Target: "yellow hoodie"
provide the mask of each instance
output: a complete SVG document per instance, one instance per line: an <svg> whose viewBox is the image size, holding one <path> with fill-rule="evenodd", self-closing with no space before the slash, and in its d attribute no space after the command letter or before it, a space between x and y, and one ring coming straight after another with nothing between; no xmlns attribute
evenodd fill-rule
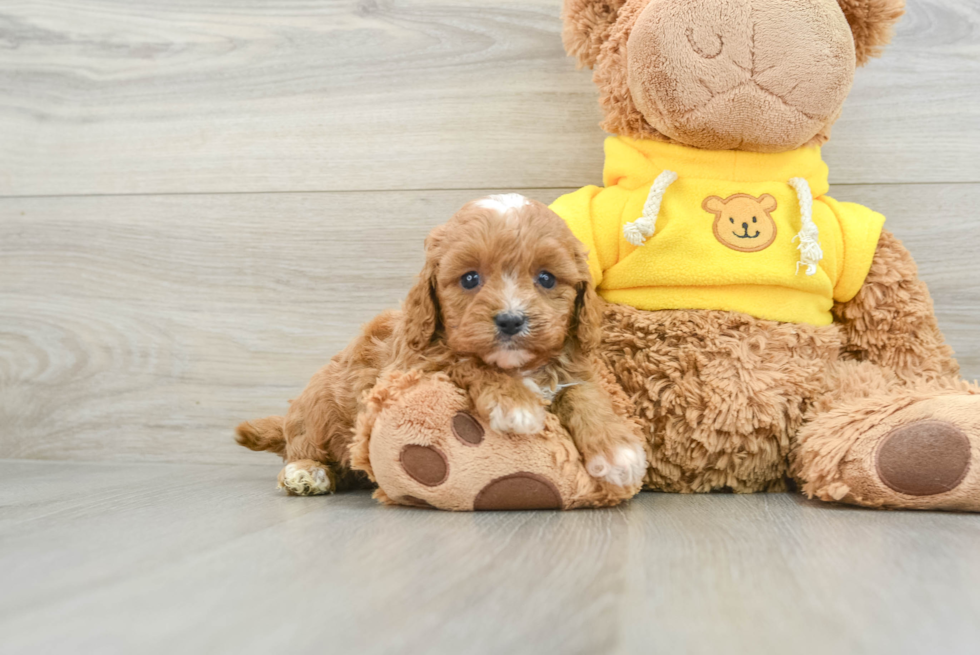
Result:
<svg viewBox="0 0 980 655"><path fill-rule="evenodd" d="M828 198L828 170L817 148L804 148L781 154L699 150L683 146L614 136L605 141L604 188L589 186L559 198L551 205L588 249L591 272L600 294L609 301L647 310L676 309L708 309L736 311L764 319L819 325L831 324L833 301L850 301L861 287L869 271L885 217L862 206Z"/></svg>

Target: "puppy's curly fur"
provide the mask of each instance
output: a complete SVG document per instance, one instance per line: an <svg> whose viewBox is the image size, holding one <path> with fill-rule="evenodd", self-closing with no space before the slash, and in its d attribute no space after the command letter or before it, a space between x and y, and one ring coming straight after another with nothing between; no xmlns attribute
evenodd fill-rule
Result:
<svg viewBox="0 0 980 655"><path fill-rule="evenodd" d="M361 334L313 377L304 392L292 402L286 417L275 416L244 423L237 428L237 442L251 449L278 452L293 468L280 474L280 486L301 495L359 486L368 482L363 475L350 469L350 442L365 395L385 370L414 370L445 373L459 388L467 390L476 411L497 431L528 435L542 431L548 406L570 434L584 458L589 474L623 486L637 483L646 469L641 438L617 417L607 392L598 384L598 373L592 353L600 338L601 309L589 272L586 252L562 220L542 204L515 194L488 197L468 203L447 223L436 228L425 240L426 262L417 283L409 293L401 311L385 312L366 325ZM303 470L325 463L334 479L316 484L301 478Z"/></svg>

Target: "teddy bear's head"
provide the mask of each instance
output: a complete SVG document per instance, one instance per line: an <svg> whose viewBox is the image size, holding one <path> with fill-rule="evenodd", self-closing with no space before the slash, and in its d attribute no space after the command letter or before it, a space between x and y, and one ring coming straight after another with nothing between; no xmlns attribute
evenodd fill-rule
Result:
<svg viewBox="0 0 980 655"><path fill-rule="evenodd" d="M890 39L892 26L903 13L904 0L564 0L564 40L567 51L583 65L593 68L606 118L601 126L608 132L639 138L668 140L699 148L780 152L826 141L851 87L855 68L877 55Z"/></svg>

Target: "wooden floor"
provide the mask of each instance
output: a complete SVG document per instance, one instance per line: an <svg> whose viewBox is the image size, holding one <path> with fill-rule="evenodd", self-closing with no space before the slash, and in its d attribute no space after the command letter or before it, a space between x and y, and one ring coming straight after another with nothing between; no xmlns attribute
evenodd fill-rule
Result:
<svg viewBox="0 0 980 655"><path fill-rule="evenodd" d="M976 654L980 631L980 516L933 513L884 512L819 505L788 494L686 496L645 493L623 508L600 511L459 514L378 506L366 493L299 499L272 493L274 466L59 463L0 461L0 651L14 653L420 653L718 653L755 655L798 653Z"/></svg>
<svg viewBox="0 0 980 655"><path fill-rule="evenodd" d="M463 515L381 508L363 494L311 499L285 498L273 490L274 459L249 453L233 444L230 429L242 419L281 412L315 370L350 339L359 324L402 300L420 266L423 236L467 200L490 192L517 190L544 201L600 179L602 135L595 87L561 50L560 0L35 0L0 5L0 653L94 652L613 653L980 653L980 516L882 513L813 505L793 495L684 497L647 494L621 509L600 512ZM911 0L892 47L859 74L826 154L835 198L869 204L913 252L936 300L936 312L968 378L980 378L980 281L976 263L980 229L980 3L960 0Z"/></svg>

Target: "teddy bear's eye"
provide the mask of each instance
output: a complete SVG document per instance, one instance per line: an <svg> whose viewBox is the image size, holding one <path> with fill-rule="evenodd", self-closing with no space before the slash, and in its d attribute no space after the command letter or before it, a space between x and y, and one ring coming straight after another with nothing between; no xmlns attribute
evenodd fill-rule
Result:
<svg viewBox="0 0 980 655"><path fill-rule="evenodd" d="M730 221L733 225L735 221L734 222L734 218L730 218Z"/></svg>
<svg viewBox="0 0 980 655"><path fill-rule="evenodd" d="M752 220L753 223L756 223L757 222L757 218L755 217L753 217Z"/></svg>

